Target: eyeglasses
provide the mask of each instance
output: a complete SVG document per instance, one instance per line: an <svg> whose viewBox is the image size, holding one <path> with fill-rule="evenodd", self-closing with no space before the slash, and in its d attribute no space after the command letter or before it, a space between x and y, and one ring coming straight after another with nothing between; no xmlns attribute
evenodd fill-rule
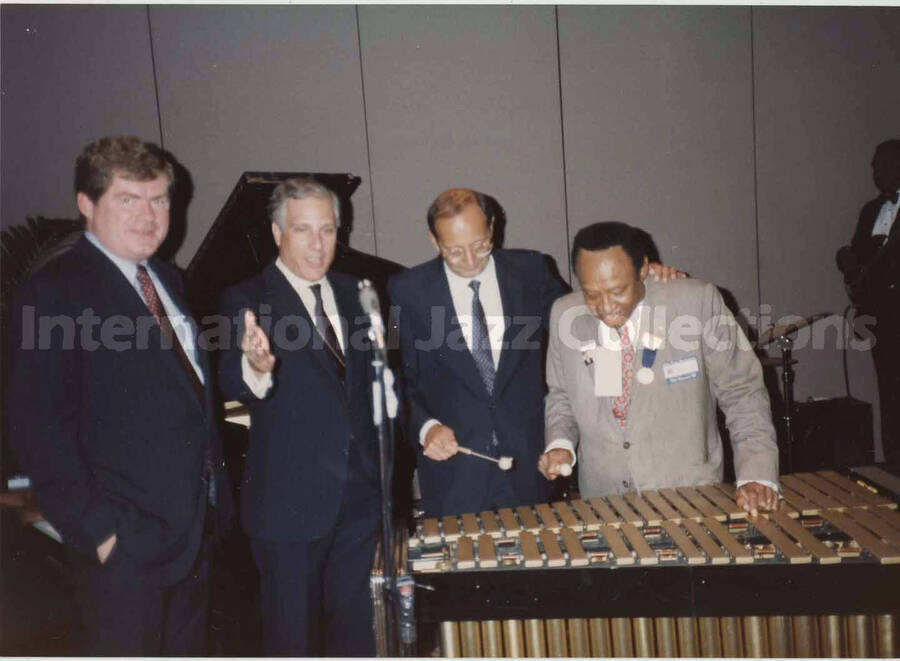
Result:
<svg viewBox="0 0 900 661"><path fill-rule="evenodd" d="M441 252L449 261L457 262L465 258L467 253L470 252L476 257L483 257L489 253L493 247L493 240L488 236L466 246L454 246L449 248L441 243L437 244L441 247Z"/></svg>
<svg viewBox="0 0 900 661"><path fill-rule="evenodd" d="M465 258L468 252L477 257L482 257L490 253L492 249L492 237L489 236L472 243L468 246L459 246L447 247L440 243L439 246L442 253L449 261L459 261Z"/></svg>

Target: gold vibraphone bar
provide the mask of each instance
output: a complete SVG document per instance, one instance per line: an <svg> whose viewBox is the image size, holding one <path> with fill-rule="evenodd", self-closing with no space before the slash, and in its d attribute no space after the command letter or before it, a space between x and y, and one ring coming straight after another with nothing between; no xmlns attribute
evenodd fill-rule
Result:
<svg viewBox="0 0 900 661"><path fill-rule="evenodd" d="M897 656L896 619L900 606L900 518L894 486L897 478L873 466L848 474L829 471L784 475L782 509L752 522L734 502L734 487L726 484L656 490L422 520L403 548L399 565L423 590L416 591L418 621L436 623L443 656L846 656Z"/></svg>

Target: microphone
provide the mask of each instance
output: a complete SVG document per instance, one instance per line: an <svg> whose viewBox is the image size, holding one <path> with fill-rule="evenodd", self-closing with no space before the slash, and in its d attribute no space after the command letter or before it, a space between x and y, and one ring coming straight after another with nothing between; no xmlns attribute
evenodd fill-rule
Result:
<svg viewBox="0 0 900 661"><path fill-rule="evenodd" d="M373 384L373 410L375 426L380 426L382 421L381 399L383 394L388 417L392 419L396 418L399 405L399 401L394 390L395 379L386 359L385 328L380 312L380 306L377 293L368 279L362 279L359 283L359 301L364 312L368 315L370 322L369 337L373 343L375 358L372 364L376 367L376 362L380 363L384 385L384 389L382 393L382 384L377 377Z"/></svg>
<svg viewBox="0 0 900 661"><path fill-rule="evenodd" d="M364 313L368 315L370 321L371 329L370 337L375 345L377 351L379 355L383 355L385 348L385 342L384 338L385 330L382 318L380 312L380 306L378 296L371 282L367 279L363 279L358 283L359 291L359 300Z"/></svg>

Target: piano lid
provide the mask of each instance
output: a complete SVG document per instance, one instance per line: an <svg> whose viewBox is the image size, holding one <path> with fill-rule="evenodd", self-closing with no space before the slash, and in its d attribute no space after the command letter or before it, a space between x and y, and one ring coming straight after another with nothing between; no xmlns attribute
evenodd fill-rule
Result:
<svg viewBox="0 0 900 661"><path fill-rule="evenodd" d="M267 211L268 200L274 187L281 181L298 176L310 176L334 191L339 197L342 221L332 270L371 280L380 294L383 311L388 309L386 285L389 276L406 268L397 263L353 249L346 243L353 221L353 210L350 198L361 183L361 178L350 174L338 173L245 172L240 177L213 224L187 268L186 283L189 298L198 319L215 311L222 290L257 273L277 255Z"/></svg>

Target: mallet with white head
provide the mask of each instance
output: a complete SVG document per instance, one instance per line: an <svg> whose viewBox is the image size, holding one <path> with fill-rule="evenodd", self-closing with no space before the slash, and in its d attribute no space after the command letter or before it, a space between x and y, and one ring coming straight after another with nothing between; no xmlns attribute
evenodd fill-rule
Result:
<svg viewBox="0 0 900 661"><path fill-rule="evenodd" d="M496 463L500 469L506 471L511 469L513 465L513 458L511 457L505 456L498 458L491 457L462 446L458 446L458 451L464 454L470 455Z"/></svg>

